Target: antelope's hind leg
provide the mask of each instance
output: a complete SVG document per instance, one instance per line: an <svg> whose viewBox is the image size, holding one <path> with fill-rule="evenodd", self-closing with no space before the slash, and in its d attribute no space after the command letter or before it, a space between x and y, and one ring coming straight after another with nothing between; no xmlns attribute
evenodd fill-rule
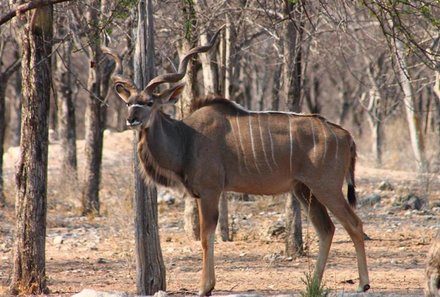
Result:
<svg viewBox="0 0 440 297"><path fill-rule="evenodd" d="M359 278L360 282L357 292L365 292L370 288L365 249L363 226L362 222L345 199L341 189L312 189L312 192L316 195L317 199L332 213L345 229L354 243L357 259Z"/></svg>
<svg viewBox="0 0 440 297"><path fill-rule="evenodd" d="M319 240L319 254L315 265L314 278L321 282L328 257L330 248L335 230L335 227L330 218L326 209L311 193L309 188L305 185L299 182L294 188L294 194L300 202L304 210L311 221L317 233Z"/></svg>
<svg viewBox="0 0 440 297"><path fill-rule="evenodd" d="M202 244L203 254L202 274L200 284L199 296L210 296L215 286L214 255L214 250L215 232L219 214L218 207L219 198L220 194L214 193L216 194L205 195L198 199L197 198L199 212L201 244Z"/></svg>

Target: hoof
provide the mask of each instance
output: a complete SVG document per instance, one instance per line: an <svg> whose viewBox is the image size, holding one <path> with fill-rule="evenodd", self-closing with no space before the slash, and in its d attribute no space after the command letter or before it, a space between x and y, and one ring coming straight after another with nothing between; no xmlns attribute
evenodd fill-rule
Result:
<svg viewBox="0 0 440 297"><path fill-rule="evenodd" d="M368 284L367 284L363 286L359 286L357 290L358 293L362 293L368 291L370 289L370 285Z"/></svg>
<svg viewBox="0 0 440 297"><path fill-rule="evenodd" d="M359 286L357 292L360 293L368 291L370 289L370 285L368 284L364 285L363 287L361 286Z"/></svg>
<svg viewBox="0 0 440 297"><path fill-rule="evenodd" d="M207 292L199 291L198 296L202 296L200 297L207 296L211 296L212 294L213 288L208 291Z"/></svg>

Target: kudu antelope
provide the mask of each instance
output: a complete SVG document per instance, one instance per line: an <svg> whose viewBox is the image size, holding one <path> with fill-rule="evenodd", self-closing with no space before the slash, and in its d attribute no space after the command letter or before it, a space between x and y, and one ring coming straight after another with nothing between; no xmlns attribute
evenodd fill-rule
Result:
<svg viewBox="0 0 440 297"><path fill-rule="evenodd" d="M124 78L120 58L110 50L104 49L106 53L112 55L117 64L112 78L115 90L121 99L127 103L128 109L127 125L139 130L138 153L146 179L164 185L179 181L193 197L197 198L200 216L201 240L203 251L203 264L199 295L210 295L215 285L214 258L214 240L217 221L219 196L224 190L261 195L274 195L292 191L306 210L319 236L319 252L313 276L321 282L335 228L328 214L327 209L336 217L349 234L355 246L360 283L358 291L369 290L369 282L361 221L350 207L356 204L354 177L356 151L355 144L349 132L320 116L280 112L251 112L231 101L221 98L208 98L195 100L191 114L182 120L172 119L161 111L162 105L175 103L183 88L182 84L175 85L158 94L153 91L162 83L176 83L184 77L189 59L198 53L207 52L213 45L220 29L213 37L208 45L194 48L188 52L180 62L178 72L155 77L143 90L139 90L130 79ZM348 185L348 204L342 192L344 178Z"/></svg>

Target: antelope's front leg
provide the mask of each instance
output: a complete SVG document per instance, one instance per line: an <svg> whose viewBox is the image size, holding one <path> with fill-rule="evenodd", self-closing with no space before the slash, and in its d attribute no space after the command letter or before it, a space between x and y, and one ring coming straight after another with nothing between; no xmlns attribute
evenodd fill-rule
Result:
<svg viewBox="0 0 440 297"><path fill-rule="evenodd" d="M212 195L208 196L203 196L198 200L200 224L201 240L203 251L202 277L201 277L199 295L202 296L210 296L215 284L214 257L214 248L215 232L218 219L218 205L219 195Z"/></svg>

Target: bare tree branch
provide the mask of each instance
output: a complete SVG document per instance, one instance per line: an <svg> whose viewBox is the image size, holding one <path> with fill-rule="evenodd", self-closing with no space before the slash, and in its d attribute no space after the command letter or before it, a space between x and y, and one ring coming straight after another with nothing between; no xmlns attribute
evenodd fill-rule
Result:
<svg viewBox="0 0 440 297"><path fill-rule="evenodd" d="M34 0L34 1L19 5L13 10L1 16L0 17L0 26L9 21L13 18L20 14L24 13L30 10L46 6L63 2L72 1L70 0Z"/></svg>

